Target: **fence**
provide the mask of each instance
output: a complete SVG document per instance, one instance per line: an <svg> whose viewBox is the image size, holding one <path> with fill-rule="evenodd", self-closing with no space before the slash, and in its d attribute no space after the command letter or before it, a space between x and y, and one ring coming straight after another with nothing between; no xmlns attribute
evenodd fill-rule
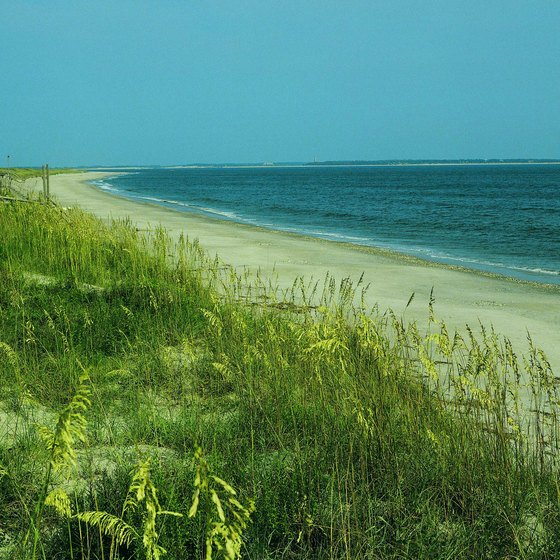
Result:
<svg viewBox="0 0 560 560"><path fill-rule="evenodd" d="M0 172L0 188L5 194L14 195L12 196L0 196L1 199L7 200L16 198L26 198L26 195L19 190L14 183L23 183L28 178L36 177L35 173L26 177L25 175L21 176L21 172L18 177L17 170L8 170ZM50 176L48 163L41 166L42 192L44 199L49 200L50 198Z"/></svg>
<svg viewBox="0 0 560 560"><path fill-rule="evenodd" d="M3 173L1 174L0 175L0 188L5 189L10 189L11 187L12 178L10 174L8 173Z"/></svg>

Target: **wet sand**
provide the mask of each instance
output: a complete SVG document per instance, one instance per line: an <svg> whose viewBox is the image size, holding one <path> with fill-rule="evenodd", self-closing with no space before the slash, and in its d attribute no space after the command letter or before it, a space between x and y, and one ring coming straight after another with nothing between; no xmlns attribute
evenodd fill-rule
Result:
<svg viewBox="0 0 560 560"><path fill-rule="evenodd" d="M478 331L478 322L510 338L517 353L524 353L528 350L527 335L529 331L537 346L544 350L555 372L560 372L560 287L542 285L430 263L389 252L269 230L172 210L153 204L127 200L85 183L109 174L92 172L51 176L50 184L51 194L62 206L78 206L104 219L130 218L139 229L148 229L161 224L173 238L183 233L191 240L198 239L201 245L211 256L218 255L220 259L238 270L260 271L261 276L271 278L282 287L290 286L296 277L301 276L307 281L324 279L328 273L338 281L348 277L356 284L363 274L363 284L369 285L365 301L368 306L378 305L381 311L391 308L397 315L403 314L412 292L415 296L404 317L417 321L420 326L427 322L429 296L433 287L436 315L447 323L449 329L464 332L466 323ZM25 184L28 189L38 190L42 189L40 179L32 179Z"/></svg>

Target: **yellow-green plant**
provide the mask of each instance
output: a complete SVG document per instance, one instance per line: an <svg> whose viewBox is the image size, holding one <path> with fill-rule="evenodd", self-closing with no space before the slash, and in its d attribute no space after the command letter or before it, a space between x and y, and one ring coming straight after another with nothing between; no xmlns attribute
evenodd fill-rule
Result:
<svg viewBox="0 0 560 560"><path fill-rule="evenodd" d="M157 495L157 490L150 476L151 459L138 462L122 510L121 517L102 511L90 511L77 513L76 518L92 526L99 528L102 533L111 537L110 559L114 559L116 552L116 546L121 545L129 546L135 541L141 541L146 553L147 560L159 560L167 551L158 544L158 534L156 525L157 517L161 515L182 516L179 512L166 511L161 508ZM142 532L138 531L124 520L125 515L130 511L136 510L143 502L144 506Z"/></svg>
<svg viewBox="0 0 560 560"><path fill-rule="evenodd" d="M75 446L77 442L84 442L86 437L86 423L85 412L91 403L89 398L90 394L88 374L84 372L80 378L75 394L70 402L59 415L56 427L52 430L46 426L39 426L39 432L46 444L49 454L49 462L47 466L40 494L30 521L30 525L24 539L24 550L28 545L33 535L33 541L31 557L36 558L41 532L41 523L45 504L53 506L60 512L68 513L70 511L69 498L61 488L55 488L49 492L53 472L69 472L76 464L76 453Z"/></svg>
<svg viewBox="0 0 560 560"><path fill-rule="evenodd" d="M195 453L196 472L194 482L195 490L193 494L192 503L188 516L193 518L198 510L201 498L212 501L213 508L207 518L206 545L206 560L212 560L216 551L219 556L228 560L235 560L241 557L241 547L243 543L243 533L251 520L250 516L254 509L254 503L250 501L244 505L236 499L237 493L226 481L212 474L201 449L199 447Z"/></svg>

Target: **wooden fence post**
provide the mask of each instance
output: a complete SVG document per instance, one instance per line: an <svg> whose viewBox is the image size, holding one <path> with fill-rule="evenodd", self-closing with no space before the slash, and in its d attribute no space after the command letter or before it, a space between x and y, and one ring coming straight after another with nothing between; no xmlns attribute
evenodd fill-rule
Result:
<svg viewBox="0 0 560 560"><path fill-rule="evenodd" d="M49 199L50 195L50 186L49 167L47 163L46 166L46 198Z"/></svg>
<svg viewBox="0 0 560 560"><path fill-rule="evenodd" d="M46 180L45 165L42 165L42 173L41 178L42 176L43 192L43 196L46 197Z"/></svg>

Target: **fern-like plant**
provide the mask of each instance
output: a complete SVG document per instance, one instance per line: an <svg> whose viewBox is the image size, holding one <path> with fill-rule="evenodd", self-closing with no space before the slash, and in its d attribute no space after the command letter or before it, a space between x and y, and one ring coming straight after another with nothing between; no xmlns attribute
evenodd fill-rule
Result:
<svg viewBox="0 0 560 560"><path fill-rule="evenodd" d="M30 521L30 525L24 539L23 544L25 550L29 544L33 535L33 543L31 553L31 558L36 558L40 535L41 523L45 504L52 506L65 516L71 514L70 501L65 491L59 487L49 491L53 472L69 472L76 464L76 453L75 446L77 442L84 442L86 438L86 423L85 413L90 405L90 399L89 378L86 372L80 377L76 392L69 404L61 411L54 431L43 425L38 427L41 436L45 442L50 455L49 463L46 470L40 494Z"/></svg>
<svg viewBox="0 0 560 560"><path fill-rule="evenodd" d="M76 518L92 526L99 528L102 533L111 537L110 560L115 559L116 547L122 545L129 547L132 543L141 541L145 549L147 560L158 560L166 553L165 549L158 544L158 536L156 524L158 515L169 515L181 517L181 513L162 510L157 497L157 490L151 478L150 473L151 459L139 462L133 474L132 481L128 490L127 496L124 502L121 517L102 511L92 511L77 513ZM141 532L126 522L124 518L128 512L136 510L143 502L145 509L143 517L143 523Z"/></svg>

